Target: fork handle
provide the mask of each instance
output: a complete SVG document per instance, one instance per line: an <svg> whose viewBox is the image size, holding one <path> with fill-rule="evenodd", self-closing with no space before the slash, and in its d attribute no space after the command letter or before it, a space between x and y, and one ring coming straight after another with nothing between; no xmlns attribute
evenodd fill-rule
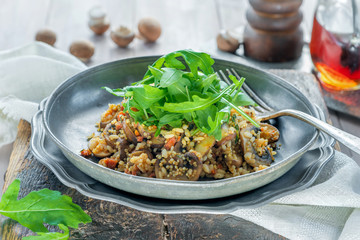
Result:
<svg viewBox="0 0 360 240"><path fill-rule="evenodd" d="M281 110L272 114L268 116L259 117L264 120L281 116L289 116L294 117L303 121L326 133L331 136L339 142L343 144L351 150L359 154L360 154L360 138L341 130L314 117L310 115L303 112L291 109L287 109L285 110Z"/></svg>

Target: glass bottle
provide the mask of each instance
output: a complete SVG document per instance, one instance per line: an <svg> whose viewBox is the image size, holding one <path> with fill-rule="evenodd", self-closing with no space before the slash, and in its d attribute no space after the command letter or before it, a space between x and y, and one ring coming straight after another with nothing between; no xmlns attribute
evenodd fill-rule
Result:
<svg viewBox="0 0 360 240"><path fill-rule="evenodd" d="M336 90L355 90L360 88L360 33L359 28L360 24L358 16L358 9L360 4L360 0L319 0L317 6L314 17L313 24L312 35L310 43L310 51L312 59L317 71L319 79L323 86L329 89Z"/></svg>

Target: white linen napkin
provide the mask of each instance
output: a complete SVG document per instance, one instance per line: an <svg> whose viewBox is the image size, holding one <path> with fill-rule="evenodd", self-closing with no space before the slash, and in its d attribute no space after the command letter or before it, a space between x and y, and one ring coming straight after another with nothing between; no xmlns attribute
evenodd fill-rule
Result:
<svg viewBox="0 0 360 240"><path fill-rule="evenodd" d="M63 81L72 75L86 68L84 64L76 58L46 44L39 42L35 42L19 48L0 52L0 81L1 85L0 92L0 147L11 142L15 139L17 131L17 125L21 117L30 122L33 115L37 110L38 104L42 99L46 97Z"/></svg>
<svg viewBox="0 0 360 240"><path fill-rule="evenodd" d="M314 184L307 189L281 198L271 203L261 207L252 209L241 209L232 214L255 223L290 239L314 239L319 240L324 239L328 240L333 239L360 239L360 168L354 161L345 155L336 151L334 159L328 162Z"/></svg>
<svg viewBox="0 0 360 240"><path fill-rule="evenodd" d="M283 197L263 207L242 209L233 213L233 215L246 219L285 237L292 239L359 239L360 235L359 225L360 221L360 168L354 161L342 153L336 152L334 159L328 162L314 184L306 190ZM16 135L16 127L20 118L30 121L37 108L39 101L48 96L56 86L70 76L86 68L84 64L70 55L42 43L34 43L29 45L0 53L0 146L13 141ZM0 151L0 162L3 161L4 153ZM5 149L10 150L7 144Z"/></svg>
<svg viewBox="0 0 360 240"><path fill-rule="evenodd" d="M21 47L0 52L0 179L0 187L2 187L3 179L9 160L13 142L17 133L17 126L21 118L30 122L32 117L37 110L39 102L44 98L50 95L57 85L72 75L86 68L84 64L76 58L46 44L39 42L35 42Z"/></svg>

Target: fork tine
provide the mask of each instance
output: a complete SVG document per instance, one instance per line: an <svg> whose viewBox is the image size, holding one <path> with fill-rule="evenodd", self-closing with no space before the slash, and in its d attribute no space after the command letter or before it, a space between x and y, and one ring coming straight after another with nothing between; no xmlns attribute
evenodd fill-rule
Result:
<svg viewBox="0 0 360 240"><path fill-rule="evenodd" d="M239 81L241 78L235 70L232 67L230 71L230 69L226 69L226 70L229 75L234 75ZM260 104L258 105L260 106L250 106L256 111L260 113L263 113L267 111L266 109L262 108ZM255 101L250 95L248 92L243 89L246 95L251 98ZM248 89L250 88L246 85L245 87ZM243 87L245 83L245 81L242 86L242 89ZM251 89L250 90L251 92Z"/></svg>
<svg viewBox="0 0 360 240"><path fill-rule="evenodd" d="M273 111L273 109L268 105L260 98L256 95L254 91L244 82L242 86L243 90L247 93L249 97L253 99L258 105L264 109L264 110L260 111L262 112L269 111ZM230 69L232 70L228 72L232 73L237 79L240 79L241 78L237 72L232 68Z"/></svg>
<svg viewBox="0 0 360 240"><path fill-rule="evenodd" d="M220 72L221 77L220 75L220 79L224 79L222 80L229 85L231 85L231 83L229 79L227 77L222 70L219 70L217 74L219 75Z"/></svg>
<svg viewBox="0 0 360 240"><path fill-rule="evenodd" d="M229 85L233 84L232 83L225 73L221 70L220 69L217 73L216 71L217 76L222 80ZM263 113L267 111L268 110L264 109L260 106L251 106L255 111L259 113ZM226 69L226 70L229 75L233 75L233 73L231 73L229 69ZM238 79L240 79L239 75L235 72L237 76ZM245 90L245 94L251 98L246 92Z"/></svg>

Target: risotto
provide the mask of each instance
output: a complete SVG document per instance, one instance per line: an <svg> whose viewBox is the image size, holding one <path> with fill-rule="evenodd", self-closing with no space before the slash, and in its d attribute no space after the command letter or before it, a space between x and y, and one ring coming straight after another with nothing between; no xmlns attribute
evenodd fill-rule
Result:
<svg viewBox="0 0 360 240"><path fill-rule="evenodd" d="M276 142L279 137L279 131L272 125L265 123L260 123L261 128L256 128L233 109L229 122L222 125L221 130L222 139L218 140L200 131L196 131L194 124L184 124L178 128L161 129L160 134L155 137L157 126L147 126L135 122L124 109L121 105L110 104L108 109L101 116L101 121L97 124L100 135L89 137L89 149L80 152L85 157L95 156L100 159L99 164L117 171L139 176L178 180L219 179L237 176L264 169L272 163L276 154ZM241 108L251 117L255 118L255 114L252 108Z"/></svg>
<svg viewBox="0 0 360 240"><path fill-rule="evenodd" d="M236 80L232 75L233 84L224 85L211 68L212 60L207 54L188 51L179 51L164 56L154 63L141 81L123 89L107 90L115 95L124 97L120 104L109 104L108 108L100 117L100 121L96 124L98 133L89 136L88 149L81 150L81 155L86 158L95 157L99 164L117 171L138 176L165 179L190 181L228 178L262 170L271 165L276 154L276 143L280 135L277 128L267 123L261 123L256 119L255 112L252 106L253 102L241 93L241 83L244 79ZM190 71L186 72L175 58L180 56L184 58ZM197 69L192 67L198 61Z"/></svg>

